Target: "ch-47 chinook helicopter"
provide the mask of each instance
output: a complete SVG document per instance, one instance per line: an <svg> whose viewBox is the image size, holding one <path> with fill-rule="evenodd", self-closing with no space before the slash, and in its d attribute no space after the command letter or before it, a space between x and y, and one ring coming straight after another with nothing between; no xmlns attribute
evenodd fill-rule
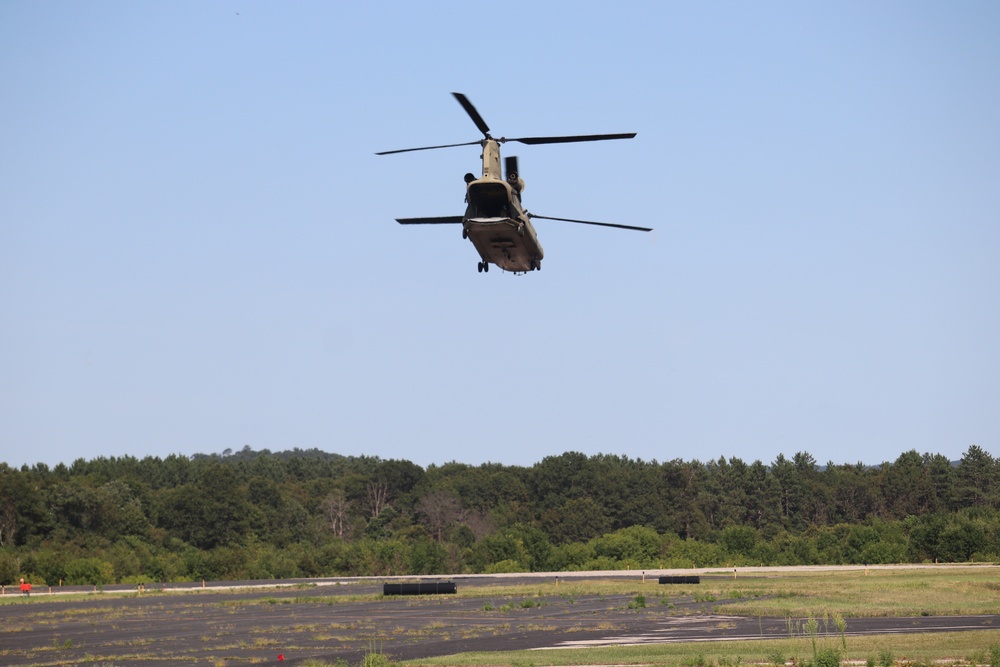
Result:
<svg viewBox="0 0 1000 667"><path fill-rule="evenodd" d="M482 175L479 179L470 173L465 176L467 209L463 216L453 216L422 218L396 218L400 224L462 224L463 236L471 241L482 259L478 265L479 272L487 272L491 263L506 271L521 273L540 269L544 254L531 220L543 219L649 232L652 228L543 216L527 212L520 199L525 182L519 177L516 156L507 157L505 161L506 179L501 175L500 160L500 145L506 142L517 142L529 145L627 139L633 138L636 133L547 137L495 138L490 135L489 127L464 94L452 93L485 137L480 140L462 143L387 151L375 154L383 155L479 144L482 148Z"/></svg>

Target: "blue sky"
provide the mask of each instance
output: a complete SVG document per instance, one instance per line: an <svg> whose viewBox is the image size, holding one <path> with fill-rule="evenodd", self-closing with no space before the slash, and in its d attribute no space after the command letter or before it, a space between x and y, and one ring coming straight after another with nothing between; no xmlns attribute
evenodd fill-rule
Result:
<svg viewBox="0 0 1000 667"><path fill-rule="evenodd" d="M807 450L819 461L880 463L911 449L959 458L972 443L1000 455L1000 5L991 2L683 3L365 3L227 2L4 2L0 12L0 460L15 466L130 454L138 457L297 447L431 463L492 461L523 466L569 450L661 460L739 457L749 462ZM476 146L377 158L375 151L477 140L479 132L449 93L465 92L498 136L638 132L632 141L503 148L519 156L527 207L537 214L656 227L648 234L537 220L545 269L526 276L476 272L477 254L454 227L400 227L393 218L462 214L464 173L478 168Z"/></svg>

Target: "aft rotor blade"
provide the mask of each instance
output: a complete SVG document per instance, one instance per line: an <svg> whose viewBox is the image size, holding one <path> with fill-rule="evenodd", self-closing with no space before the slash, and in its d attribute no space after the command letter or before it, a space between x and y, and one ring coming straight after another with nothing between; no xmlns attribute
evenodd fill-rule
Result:
<svg viewBox="0 0 1000 667"><path fill-rule="evenodd" d="M399 224L460 224L464 221L462 216L446 216L444 217L407 218L396 219Z"/></svg>
<svg viewBox="0 0 1000 667"><path fill-rule="evenodd" d="M518 142L529 145L563 143L598 141L609 140L630 139L635 137L637 133L623 133L621 134L581 135L567 136L545 137L504 138L504 141L511 142Z"/></svg>
<svg viewBox="0 0 1000 667"><path fill-rule="evenodd" d="M473 141L462 143L434 146L413 148L394 150L381 152L377 152L376 155L385 155L409 152L455 147L473 145L480 145L482 141Z"/></svg>
<svg viewBox="0 0 1000 667"><path fill-rule="evenodd" d="M508 178L512 174L519 174L518 164L518 160L517 156L507 156L505 159L505 173Z"/></svg>
<svg viewBox="0 0 1000 667"><path fill-rule="evenodd" d="M453 95L461 105L476 125L479 130L487 137L489 137L489 128L481 116L465 95L453 91Z"/></svg>
<svg viewBox="0 0 1000 667"><path fill-rule="evenodd" d="M538 215L529 213L528 216L533 219L542 219L575 223L606 227L648 232L653 230L652 228L624 225L620 224L608 223L553 217Z"/></svg>

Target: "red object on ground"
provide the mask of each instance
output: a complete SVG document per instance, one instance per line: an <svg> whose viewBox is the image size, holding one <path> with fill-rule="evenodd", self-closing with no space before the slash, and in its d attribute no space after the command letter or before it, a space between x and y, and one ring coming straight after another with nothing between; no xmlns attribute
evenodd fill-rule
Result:
<svg viewBox="0 0 1000 667"><path fill-rule="evenodd" d="M277 658L279 662L280 661L284 661L284 656L283 654L279 654Z"/></svg>

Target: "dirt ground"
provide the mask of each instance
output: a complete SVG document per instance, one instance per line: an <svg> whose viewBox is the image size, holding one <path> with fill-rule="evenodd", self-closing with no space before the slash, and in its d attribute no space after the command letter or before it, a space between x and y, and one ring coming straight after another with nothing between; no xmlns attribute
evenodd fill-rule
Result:
<svg viewBox="0 0 1000 667"><path fill-rule="evenodd" d="M106 594L71 600L21 601L0 606L0 664L13 667L85 663L110 664L121 667L157 664L275 664L281 654L286 665L313 658L357 664L365 654L375 650L400 660L464 652L682 641L788 637L786 618L746 618L712 615L711 604L673 596L668 607L655 598L639 609L631 595L493 597L441 595L371 598L382 591L381 583L369 580L274 588L209 587L184 594L155 591L124 596ZM847 635L893 632L924 632L1000 628L1000 616L847 619ZM464 594L471 588L519 582L512 578L452 578Z"/></svg>

